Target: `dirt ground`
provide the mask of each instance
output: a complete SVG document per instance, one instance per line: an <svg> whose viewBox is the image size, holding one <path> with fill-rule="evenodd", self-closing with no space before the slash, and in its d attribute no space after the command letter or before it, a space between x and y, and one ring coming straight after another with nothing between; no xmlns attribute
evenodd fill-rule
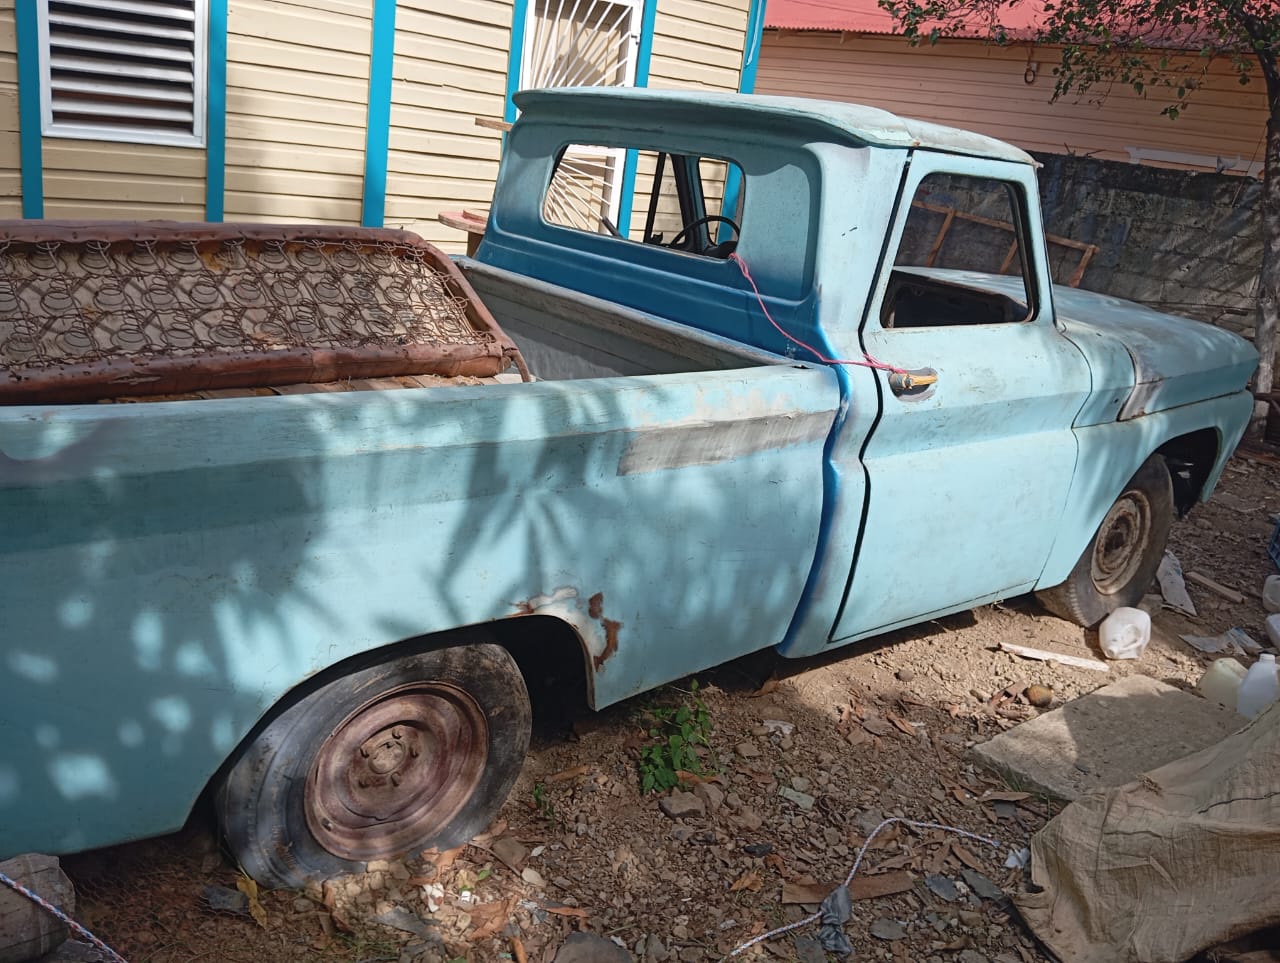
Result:
<svg viewBox="0 0 1280 963"><path fill-rule="evenodd" d="M1037 712L1020 694L1030 683L1050 687L1054 706L1135 671L1189 688L1211 660L1180 641L1179 633L1213 636L1236 625L1265 643L1260 587L1275 569L1265 553L1280 507L1280 458L1270 451L1236 456L1212 501L1175 527L1170 546L1187 572L1198 572L1245 596L1239 604L1189 583L1199 618L1157 610L1152 644L1137 662L1111 663L1107 674L1020 659L997 650L1001 640L1097 657L1096 639L1021 598L878 638L819 659L788 663L768 655L746 658L681 682L598 714L538 713L533 751L497 825L473 844L452 852L417 854L305 892L265 892L253 907L260 922L235 906L238 875L200 814L177 836L64 859L80 895L79 918L133 963L319 961L442 963L446 961L551 960L568 934L581 929L613 940L642 961L717 961L744 941L801 918L846 875L867 834L886 816L946 824L999 841L998 848L942 832L896 826L878 837L857 877L872 895L856 901L846 931L858 960L1020 963L1045 959L990 885L1012 893L1024 884L1024 871L1004 864L1055 811L1053 802L1022 793L974 767L967 749ZM641 795L638 762L657 708L698 707L705 705L709 743L701 755L706 781L686 796ZM746 950L740 959L825 960L815 923Z"/></svg>

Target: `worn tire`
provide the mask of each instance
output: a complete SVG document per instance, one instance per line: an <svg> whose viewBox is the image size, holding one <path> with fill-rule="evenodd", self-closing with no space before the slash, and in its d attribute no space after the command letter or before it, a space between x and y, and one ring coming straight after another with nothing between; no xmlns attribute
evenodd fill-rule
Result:
<svg viewBox="0 0 1280 963"><path fill-rule="evenodd" d="M267 888L298 888L311 881L363 870L366 862L435 846L445 850L469 840L490 824L519 774L528 746L532 716L524 679L508 651L493 644L473 644L432 650L379 662L367 657L283 709L260 729L217 783L214 802L225 839L244 871Z"/></svg>
<svg viewBox="0 0 1280 963"><path fill-rule="evenodd" d="M1041 604L1053 614L1086 627L1093 627L1118 607L1137 605L1154 578L1165 548L1175 511L1171 475L1161 455L1151 455L1125 486L1064 583L1035 593Z"/></svg>

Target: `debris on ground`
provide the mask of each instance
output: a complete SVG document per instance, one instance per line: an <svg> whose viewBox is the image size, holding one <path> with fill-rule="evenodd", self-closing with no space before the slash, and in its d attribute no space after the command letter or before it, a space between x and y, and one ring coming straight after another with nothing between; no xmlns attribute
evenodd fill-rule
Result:
<svg viewBox="0 0 1280 963"><path fill-rule="evenodd" d="M1280 852L1280 707L1277 703L1250 725L1215 745L1151 771L1127 785L1087 794L1070 805L1032 838L1032 879L1038 890L1016 894L1015 901L1026 923L1063 963L1111 963L1115 961L1183 961L1227 939L1280 924L1280 889L1275 884Z"/></svg>
<svg viewBox="0 0 1280 963"><path fill-rule="evenodd" d="M974 747L974 756L992 769L1009 774L1015 783L1069 801L1087 792L1128 783L1144 771L1221 741L1244 724L1239 716L1217 704L1163 682L1140 675L1128 676Z"/></svg>

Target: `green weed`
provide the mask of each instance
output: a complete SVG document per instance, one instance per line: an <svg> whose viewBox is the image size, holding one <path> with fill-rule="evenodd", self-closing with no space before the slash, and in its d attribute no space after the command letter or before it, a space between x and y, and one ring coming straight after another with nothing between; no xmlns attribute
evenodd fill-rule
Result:
<svg viewBox="0 0 1280 963"><path fill-rule="evenodd" d="M679 784L681 771L702 775L705 770L702 758L697 751L698 747L710 749L709 739L712 729L707 707L698 696L698 682L693 680L688 700L683 704L673 707L651 707L647 710L648 722L648 735L652 742L641 749L639 768L642 795L655 791L666 792Z"/></svg>

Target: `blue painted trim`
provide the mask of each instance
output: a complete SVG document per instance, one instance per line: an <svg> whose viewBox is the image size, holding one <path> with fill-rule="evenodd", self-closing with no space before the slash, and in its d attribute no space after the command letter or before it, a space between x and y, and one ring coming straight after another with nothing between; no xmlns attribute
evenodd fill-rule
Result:
<svg viewBox="0 0 1280 963"><path fill-rule="evenodd" d="M648 83L657 9L657 0L644 0L640 34L636 56L636 71L634 83L635 87L647 87ZM617 227L624 236L629 236L633 207L638 155L636 150L627 150L620 190L619 221Z"/></svg>
<svg viewBox="0 0 1280 963"><path fill-rule="evenodd" d="M514 94L519 90L529 4L529 0L515 0L513 7L513 15L509 54L504 113L504 120L509 123L515 122L517 115L517 111L514 101Z"/></svg>
<svg viewBox="0 0 1280 963"><path fill-rule="evenodd" d="M749 94L754 92L764 25L765 0L751 0L746 31L744 38L744 48L740 74L739 93ZM741 173L735 168L731 168L727 176L721 211L731 217L738 204L741 187ZM728 239L728 228L722 226L717 233L717 240L723 241Z"/></svg>
<svg viewBox="0 0 1280 963"><path fill-rule="evenodd" d="M226 144L227 42L228 0L209 0L209 17L207 41L206 149L206 221L221 222L224 218L225 202Z"/></svg>
<svg viewBox="0 0 1280 963"><path fill-rule="evenodd" d="M23 218L42 218L44 214L42 136L42 118L38 24L36 0L17 0L15 11L17 51L22 209Z"/></svg>
<svg viewBox="0 0 1280 963"><path fill-rule="evenodd" d="M366 136L364 187L361 224L367 227L380 227L384 224L387 181L392 84L396 22L396 0L374 0Z"/></svg>
<svg viewBox="0 0 1280 963"><path fill-rule="evenodd" d="M765 0L751 0L740 75L739 92L749 94L754 92L765 18Z"/></svg>

